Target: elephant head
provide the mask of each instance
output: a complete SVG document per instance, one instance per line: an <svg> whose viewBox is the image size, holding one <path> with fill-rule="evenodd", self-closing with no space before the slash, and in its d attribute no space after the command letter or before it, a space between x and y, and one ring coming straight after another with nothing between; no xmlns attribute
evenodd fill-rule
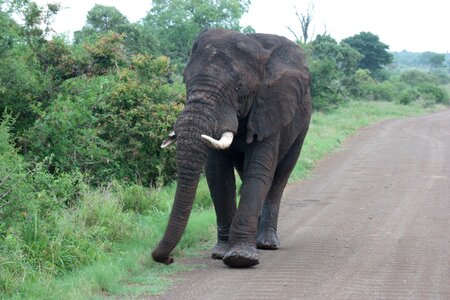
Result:
<svg viewBox="0 0 450 300"><path fill-rule="evenodd" d="M307 70L304 54L298 46L285 38L272 35L255 34L247 35L231 31L218 29L201 32L193 44L190 60L185 69L184 73L187 95L185 108L178 118L169 139L162 144L163 148L176 140L177 144L176 156L178 177L175 199L166 231L162 239L152 253L153 257L156 261L169 264L174 261L169 255L179 241L184 231L190 214L202 168L209 148L225 149L233 143L233 136L249 144L256 139L260 141L279 131L291 122L301 105L299 101L305 93L309 85L309 73L300 70Z"/></svg>

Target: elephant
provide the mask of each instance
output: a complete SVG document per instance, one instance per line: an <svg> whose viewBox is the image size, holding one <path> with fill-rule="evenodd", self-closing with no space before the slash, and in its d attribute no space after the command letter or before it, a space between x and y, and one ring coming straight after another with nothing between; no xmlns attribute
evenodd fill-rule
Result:
<svg viewBox="0 0 450 300"><path fill-rule="evenodd" d="M258 249L277 249L280 245L277 233L278 216L281 196L300 153L309 126L312 110L312 103L310 90L311 82L304 52L297 44L281 36L255 33L247 34L221 29L209 29L200 33L194 42L183 75L186 88L186 101L184 109L178 117L170 134L160 147L166 147L176 141L177 186L173 205L166 230L160 242L152 252L153 260L170 265L174 261L171 253L178 243L185 229L192 207L201 173L204 168L207 181L217 218L217 243L212 251L212 258L221 259L229 267L251 267L259 263ZM236 202L236 187L235 170L242 181L239 206Z"/></svg>

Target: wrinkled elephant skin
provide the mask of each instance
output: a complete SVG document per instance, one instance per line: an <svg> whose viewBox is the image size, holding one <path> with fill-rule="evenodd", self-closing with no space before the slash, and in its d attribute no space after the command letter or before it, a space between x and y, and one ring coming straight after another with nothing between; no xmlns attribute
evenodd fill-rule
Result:
<svg viewBox="0 0 450 300"><path fill-rule="evenodd" d="M190 60L184 72L187 96L185 108L178 118L169 139L164 142L165 147L176 140L177 150L176 154L178 177L176 195L168 225L164 236L152 254L156 261L167 263L173 262L170 254L181 238L190 214L201 171L204 166L207 180L217 217L218 241L211 256L232 267L250 267L259 263L257 247L261 249L277 249L280 245L277 234L277 222L281 196L300 153L303 142L309 126L312 108L310 92L310 77L304 53L299 46L285 38L274 35L260 34L246 34L218 29L201 32L193 44ZM235 169L242 180L239 208L236 202Z"/></svg>

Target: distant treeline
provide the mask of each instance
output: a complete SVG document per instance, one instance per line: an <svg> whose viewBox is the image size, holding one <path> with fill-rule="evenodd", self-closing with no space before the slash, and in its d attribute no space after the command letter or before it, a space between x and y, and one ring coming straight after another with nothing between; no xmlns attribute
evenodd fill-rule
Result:
<svg viewBox="0 0 450 300"><path fill-rule="evenodd" d="M405 50L400 52L393 52L394 58L393 67L400 70L411 68L415 68L429 70L443 69L447 69L447 73L450 68L450 53L445 53L425 52L421 53L415 52L409 52Z"/></svg>

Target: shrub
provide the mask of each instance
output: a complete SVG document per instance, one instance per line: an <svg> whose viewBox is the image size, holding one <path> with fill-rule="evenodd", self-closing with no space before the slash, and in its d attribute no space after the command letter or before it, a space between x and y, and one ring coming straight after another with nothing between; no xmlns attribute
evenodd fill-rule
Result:
<svg viewBox="0 0 450 300"><path fill-rule="evenodd" d="M418 99L419 95L419 93L414 89L409 88L402 91L399 96L399 103L406 105Z"/></svg>
<svg viewBox="0 0 450 300"><path fill-rule="evenodd" d="M343 100L344 88L339 78L339 74L335 68L335 64L330 60L315 60L310 62L309 66L310 68L312 83L311 91L313 100L313 106L314 110L324 111L328 111L337 107Z"/></svg>
<svg viewBox="0 0 450 300"><path fill-rule="evenodd" d="M48 109L27 133L28 152L27 157L35 161L41 161L50 157L49 170L53 173L80 171L92 177L93 182L97 182L100 178L105 179L110 177L115 171L115 165L110 153L110 145L100 138L98 134L99 130L96 126L97 119L93 112L98 98L111 89L115 79L105 76L91 79L83 76L64 82L63 90Z"/></svg>
<svg viewBox="0 0 450 300"><path fill-rule="evenodd" d="M426 100L432 100L437 103L445 104L449 104L449 96L446 90L436 84L427 83L423 83L419 85L418 85L417 89L420 94L420 97Z"/></svg>
<svg viewBox="0 0 450 300"><path fill-rule="evenodd" d="M184 98L184 89L180 82L169 83L172 70L168 58L139 55L133 58L133 65L129 68L122 68L102 76L89 77L81 76L65 81L60 92L46 111L42 113L40 118L28 132L26 136L29 160L40 161L50 156L49 170L55 174L79 171L87 176L93 184L99 185L114 179L121 179L131 182L142 182L149 185L157 185L171 180L175 172L174 150L164 151L159 146L170 131L177 115L181 109Z"/></svg>
<svg viewBox="0 0 450 300"><path fill-rule="evenodd" d="M10 112L16 120L15 125L12 129L14 132L19 134L31 126L38 116L34 110L38 107L47 105L47 100L44 96L47 89L48 79L40 69L38 61L30 49L24 46L17 46L6 55L2 55L0 62L0 115L6 110Z"/></svg>
<svg viewBox="0 0 450 300"><path fill-rule="evenodd" d="M400 74L399 80L413 86L423 83L434 83L434 79L433 78L430 74L416 69L411 69L413 70L408 70Z"/></svg>
<svg viewBox="0 0 450 300"><path fill-rule="evenodd" d="M32 204L23 200L32 198L33 194L33 187L29 179L29 175L28 166L17 152L12 143L10 128L13 121L11 117L6 115L4 119L0 124L0 222L3 226L0 229L6 230L6 225L12 223L17 219L22 217L28 210ZM0 236L3 234L0 231Z"/></svg>
<svg viewBox="0 0 450 300"><path fill-rule="evenodd" d="M41 276L48 276L71 270L76 267L91 261L99 255L98 246L89 241L89 237L80 238L80 234L76 226L67 226L63 216L67 208L75 205L77 199L84 193L85 187L82 176L78 174L61 174L57 176L50 174L39 164L33 165L27 162L17 152L13 145L9 129L13 122L7 114L0 126L0 292L10 292L17 288L23 280L31 279Z"/></svg>

